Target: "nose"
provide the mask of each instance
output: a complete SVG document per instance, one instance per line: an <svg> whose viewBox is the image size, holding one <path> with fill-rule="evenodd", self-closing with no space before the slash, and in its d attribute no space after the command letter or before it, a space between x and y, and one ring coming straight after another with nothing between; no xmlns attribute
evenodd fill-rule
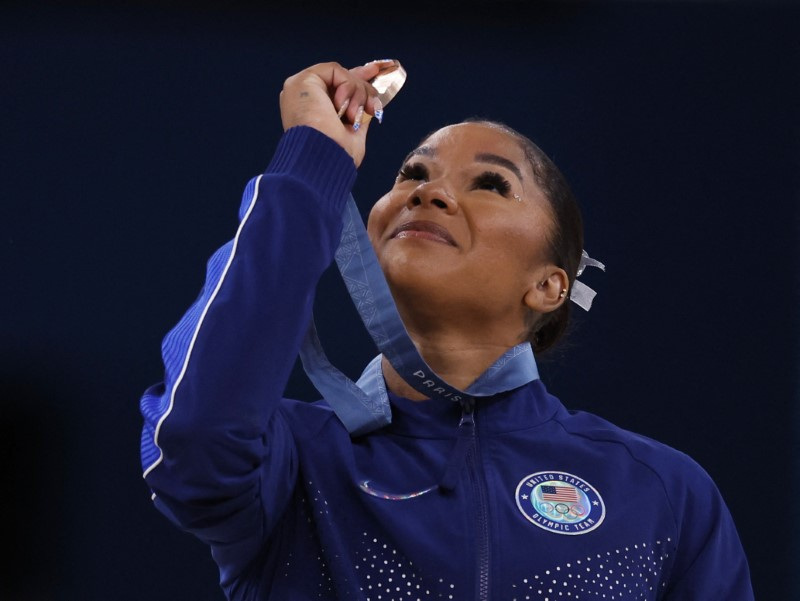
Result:
<svg viewBox="0 0 800 601"><path fill-rule="evenodd" d="M422 206L441 209L450 214L455 213L459 207L456 199L443 182L439 181L427 181L421 183L411 192L407 200L406 205L409 209Z"/></svg>

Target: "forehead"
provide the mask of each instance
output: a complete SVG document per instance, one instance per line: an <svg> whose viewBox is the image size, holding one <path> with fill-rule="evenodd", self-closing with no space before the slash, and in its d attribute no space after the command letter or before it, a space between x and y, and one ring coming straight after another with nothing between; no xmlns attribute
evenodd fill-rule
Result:
<svg viewBox="0 0 800 601"><path fill-rule="evenodd" d="M479 123L461 123L444 127L432 133L421 143L418 149L430 149L438 152L451 152L462 151L466 154L470 153L491 152L518 162L524 161L524 152L519 143L513 135L499 128L490 125Z"/></svg>

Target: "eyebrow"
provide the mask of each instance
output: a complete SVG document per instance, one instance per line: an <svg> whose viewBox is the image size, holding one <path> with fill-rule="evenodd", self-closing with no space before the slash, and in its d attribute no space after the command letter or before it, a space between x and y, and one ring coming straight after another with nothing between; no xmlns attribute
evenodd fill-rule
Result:
<svg viewBox="0 0 800 601"><path fill-rule="evenodd" d="M498 155L490 153L480 153L474 156L477 162L483 162L493 164L507 168L515 174L521 182L523 180L523 176L521 171L515 163L508 159ZM427 156L435 156L436 152L434 148L427 146L421 146L411 151L406 157L403 162L405 163L414 156L420 155Z"/></svg>
<svg viewBox="0 0 800 601"><path fill-rule="evenodd" d="M482 153L475 156L475 161L489 163L505 167L514 173L521 182L523 178L520 168L515 163L501 156L489 153Z"/></svg>
<svg viewBox="0 0 800 601"><path fill-rule="evenodd" d="M411 151L406 157L403 162L404 163L414 156L418 155L429 156L435 156L436 153L434 149L428 146L421 146Z"/></svg>

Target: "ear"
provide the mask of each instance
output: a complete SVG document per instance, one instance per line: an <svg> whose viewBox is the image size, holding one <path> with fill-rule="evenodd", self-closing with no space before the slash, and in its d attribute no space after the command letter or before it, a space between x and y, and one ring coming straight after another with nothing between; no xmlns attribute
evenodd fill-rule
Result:
<svg viewBox="0 0 800 601"><path fill-rule="evenodd" d="M569 278L564 270L554 265L549 265L537 272L536 277L524 295L523 302L528 308L538 313L550 313L567 301L566 293L569 288Z"/></svg>

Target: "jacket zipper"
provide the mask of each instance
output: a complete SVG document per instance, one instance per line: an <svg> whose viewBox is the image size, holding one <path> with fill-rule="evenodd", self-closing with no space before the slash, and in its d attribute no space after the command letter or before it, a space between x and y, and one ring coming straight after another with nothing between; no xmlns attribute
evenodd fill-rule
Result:
<svg viewBox="0 0 800 601"><path fill-rule="evenodd" d="M439 486L445 491L452 491L456 486L459 474L466 463L472 490L472 498L476 499L477 507L476 539L477 545L477 601L489 601L489 579L490 557L487 491L480 466L479 443L474 414L474 399L469 401L462 404L462 413L458 428L458 435Z"/></svg>
<svg viewBox="0 0 800 601"><path fill-rule="evenodd" d="M474 417L474 408L465 406L462 416L460 427L467 423L471 425L473 443L470 447L467 460L474 493L474 497L477 501L477 526L476 530L477 550L477 571L478 575L477 590L477 600L482 601L489 601L489 574L491 554L490 554L488 508L487 492L480 462L479 443Z"/></svg>

